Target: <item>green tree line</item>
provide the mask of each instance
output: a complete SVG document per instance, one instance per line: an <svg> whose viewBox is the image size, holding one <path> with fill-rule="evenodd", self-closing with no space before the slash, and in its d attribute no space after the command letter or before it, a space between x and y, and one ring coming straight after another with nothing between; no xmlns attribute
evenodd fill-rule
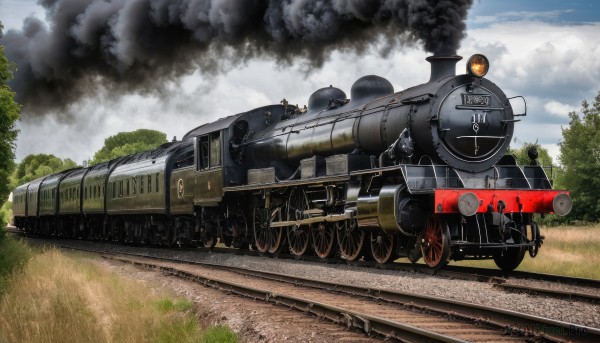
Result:
<svg viewBox="0 0 600 343"><path fill-rule="evenodd" d="M9 180L12 172L15 166L14 160L15 156L15 143L18 133L15 124L19 118L21 107L15 100L15 94L7 84L13 78L13 74L16 69L16 65L8 60L4 53L4 46L0 46L0 203L4 203L12 190ZM5 216L0 214L0 232L6 225ZM0 39L3 34L3 26L0 22Z"/></svg>
<svg viewBox="0 0 600 343"><path fill-rule="evenodd" d="M557 180L557 186L569 190L573 199L573 209L569 217L573 219L597 222L600 218L600 90L591 104L584 100L581 108L580 113L574 112L569 113L570 124L562 129L563 140L559 143L560 151L560 161L562 169Z"/></svg>

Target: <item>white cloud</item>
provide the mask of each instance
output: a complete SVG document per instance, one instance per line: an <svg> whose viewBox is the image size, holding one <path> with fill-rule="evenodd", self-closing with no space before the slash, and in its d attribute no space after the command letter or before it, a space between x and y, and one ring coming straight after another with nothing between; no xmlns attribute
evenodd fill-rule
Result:
<svg viewBox="0 0 600 343"><path fill-rule="evenodd" d="M553 115L561 117L568 118L568 113L575 111L577 111L578 107L567 104L564 104L560 102L552 100L550 101L544 105L544 109L549 113Z"/></svg>

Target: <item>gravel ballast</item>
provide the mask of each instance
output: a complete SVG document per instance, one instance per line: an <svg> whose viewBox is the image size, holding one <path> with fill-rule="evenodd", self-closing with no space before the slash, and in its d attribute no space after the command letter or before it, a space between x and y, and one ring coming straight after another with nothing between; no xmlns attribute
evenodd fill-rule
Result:
<svg viewBox="0 0 600 343"><path fill-rule="evenodd" d="M448 279L448 278L417 273L360 267L343 264L329 264L289 259L247 256L223 253L157 248L137 247L114 244L70 240L62 241L48 240L51 244L91 249L99 249L114 252L133 253L211 263L228 266L253 269L314 279L360 286L387 289L452 299L530 314L585 326L600 328L600 304L527 295L528 294L506 292L493 288L493 285L480 282ZM551 283L548 287L567 287ZM598 293L598 289L588 291ZM528 283L521 279L519 283ZM536 282L537 287L541 284Z"/></svg>

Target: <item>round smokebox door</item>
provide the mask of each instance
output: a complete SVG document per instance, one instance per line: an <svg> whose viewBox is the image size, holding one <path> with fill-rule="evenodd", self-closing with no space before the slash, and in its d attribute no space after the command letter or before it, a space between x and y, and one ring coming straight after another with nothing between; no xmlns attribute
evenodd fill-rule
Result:
<svg viewBox="0 0 600 343"><path fill-rule="evenodd" d="M451 154L460 159L470 161L482 161L494 155L502 147L507 135L507 126L505 121L505 111L501 103L495 95L484 88L470 85L456 88L446 96L439 109L438 131L441 142Z"/></svg>

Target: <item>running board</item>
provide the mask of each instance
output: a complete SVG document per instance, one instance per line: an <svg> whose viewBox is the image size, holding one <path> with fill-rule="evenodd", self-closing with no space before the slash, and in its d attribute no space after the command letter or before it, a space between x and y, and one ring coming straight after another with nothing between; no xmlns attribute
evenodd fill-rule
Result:
<svg viewBox="0 0 600 343"><path fill-rule="evenodd" d="M346 220L353 219L355 215L355 210L346 210L344 214L334 214L323 216L313 217L295 221L285 221L271 222L269 226L273 228L275 227L279 227L307 225L323 222L333 222L342 221Z"/></svg>

